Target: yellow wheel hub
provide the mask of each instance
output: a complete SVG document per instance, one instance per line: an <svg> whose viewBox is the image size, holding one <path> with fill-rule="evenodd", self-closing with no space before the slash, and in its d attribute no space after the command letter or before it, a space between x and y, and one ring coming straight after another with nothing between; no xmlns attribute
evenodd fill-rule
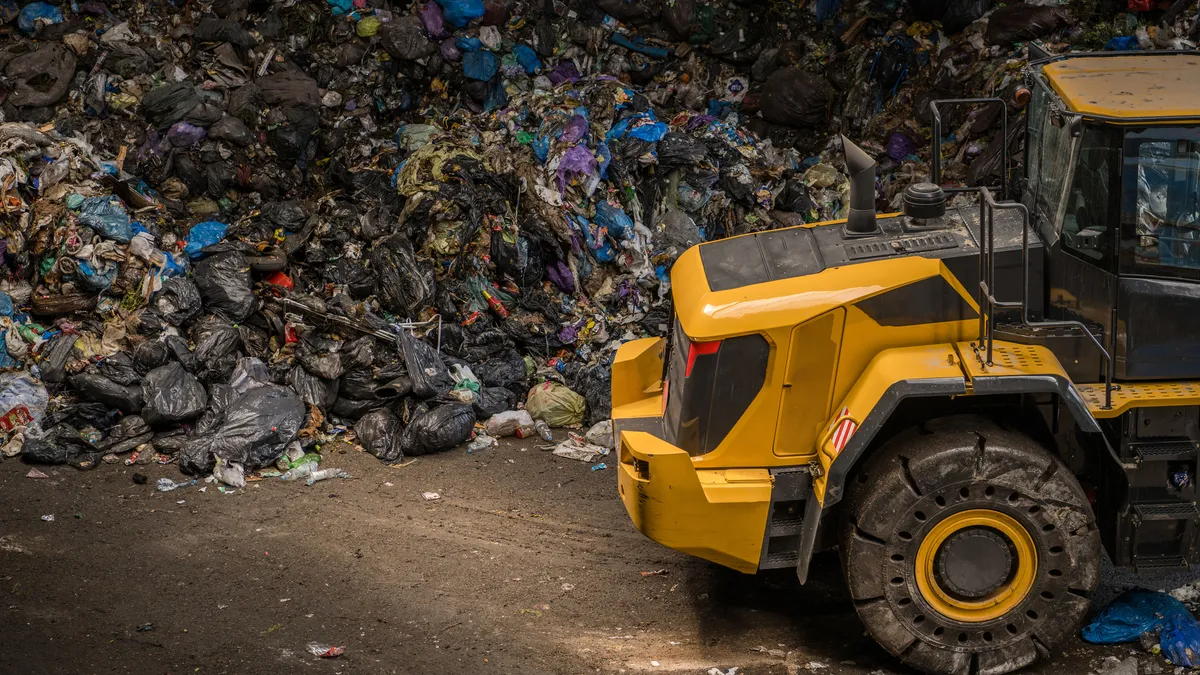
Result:
<svg viewBox="0 0 1200 675"><path fill-rule="evenodd" d="M1034 585L1038 564L1036 548L1032 537L1023 525L1007 514L987 509L975 509L955 513L936 524L921 542L917 552L915 571L916 583L925 601L938 613L949 619L965 623L986 622L1002 616L1016 608L1026 597ZM948 589L939 564L939 554L943 553L948 541L954 542L958 538L976 535L1005 543L1011 558L1008 567L1010 571L1004 579L980 597L965 597Z"/></svg>

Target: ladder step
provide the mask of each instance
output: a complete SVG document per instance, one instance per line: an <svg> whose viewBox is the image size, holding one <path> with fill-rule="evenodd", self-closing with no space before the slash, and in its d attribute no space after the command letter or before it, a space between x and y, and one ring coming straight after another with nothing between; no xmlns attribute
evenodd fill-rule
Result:
<svg viewBox="0 0 1200 675"><path fill-rule="evenodd" d="M803 522L803 515L794 517L779 519L773 519L770 524L770 531L769 536L775 537L780 536L796 535L801 533Z"/></svg>
<svg viewBox="0 0 1200 675"><path fill-rule="evenodd" d="M1152 462L1186 460L1195 458L1197 454L1196 443L1188 441L1173 441L1169 442L1141 443L1130 447L1140 462Z"/></svg>
<svg viewBox="0 0 1200 675"><path fill-rule="evenodd" d="M1189 502L1171 502L1173 503L1150 504L1133 504L1136 519L1141 521L1164 520L1193 520L1200 517L1196 505Z"/></svg>
<svg viewBox="0 0 1200 675"><path fill-rule="evenodd" d="M1167 555L1163 556L1143 557L1136 557L1134 561L1134 568L1139 571L1178 569L1185 569L1189 567L1188 563L1183 556L1175 555Z"/></svg>

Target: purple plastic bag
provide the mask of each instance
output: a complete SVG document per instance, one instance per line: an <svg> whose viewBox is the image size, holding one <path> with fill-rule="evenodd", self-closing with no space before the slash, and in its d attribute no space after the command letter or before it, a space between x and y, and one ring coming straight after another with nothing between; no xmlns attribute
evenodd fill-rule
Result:
<svg viewBox="0 0 1200 675"><path fill-rule="evenodd" d="M889 157L896 161L901 161L906 157L916 152L917 148L915 142L905 134L898 132L894 132L888 137L886 153Z"/></svg>
<svg viewBox="0 0 1200 675"><path fill-rule="evenodd" d="M429 2L421 6L419 11L419 15L428 37L432 39L440 39L445 37L449 34L446 30L444 15L441 6L434 2Z"/></svg>
<svg viewBox="0 0 1200 675"><path fill-rule="evenodd" d="M584 138L587 134L589 127L587 119L582 115L577 114L570 119L564 127L561 135L560 140L566 143L575 143Z"/></svg>
<svg viewBox="0 0 1200 675"><path fill-rule="evenodd" d="M557 175L560 193L564 193L567 184L583 177L596 174L598 167L594 154L584 145L574 145L566 151L560 161Z"/></svg>
<svg viewBox="0 0 1200 675"><path fill-rule="evenodd" d="M552 83L556 86L565 82L574 82L580 79L578 71L573 62L567 61L560 64L549 72L548 77Z"/></svg>
<svg viewBox="0 0 1200 675"><path fill-rule="evenodd" d="M177 147L187 147L197 145L205 139L206 135L205 129L186 122L178 122L170 127L167 136L171 144Z"/></svg>
<svg viewBox="0 0 1200 675"><path fill-rule="evenodd" d="M456 46L454 38L447 38L440 44L440 54L445 61L450 62L456 62L460 60L462 53L460 49Z"/></svg>
<svg viewBox="0 0 1200 675"><path fill-rule="evenodd" d="M575 285L573 276L568 265L563 260L556 260L547 266L547 277L562 293L573 294L575 291Z"/></svg>

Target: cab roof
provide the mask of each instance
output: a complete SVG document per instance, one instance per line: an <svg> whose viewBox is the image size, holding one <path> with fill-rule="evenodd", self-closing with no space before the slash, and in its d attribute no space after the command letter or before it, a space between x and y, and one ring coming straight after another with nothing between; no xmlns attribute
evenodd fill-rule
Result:
<svg viewBox="0 0 1200 675"><path fill-rule="evenodd" d="M1063 59L1045 65L1042 71L1048 83L1071 111L1084 115L1121 119L1171 119L1200 115L1200 55L1189 54L1142 54L1105 57L1083 57Z"/></svg>

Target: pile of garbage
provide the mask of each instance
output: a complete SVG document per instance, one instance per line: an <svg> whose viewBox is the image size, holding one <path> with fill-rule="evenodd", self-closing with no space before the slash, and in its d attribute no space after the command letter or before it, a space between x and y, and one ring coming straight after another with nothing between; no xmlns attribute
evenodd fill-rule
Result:
<svg viewBox="0 0 1200 675"><path fill-rule="evenodd" d="M988 95L1011 99L1032 38L1054 50L1187 48L1197 38L1196 2L1129 3L1115 11L1097 3L889 0L758 5L692 0L430 0L421 4L371 0L218 0L210 3L0 2L0 240L4 266L0 279L0 427L4 455L86 467L108 460L176 462L187 475L212 475L236 487L254 470L304 477L314 470L320 444L346 437L386 462L513 433L554 436L547 428L594 426L555 450L589 462L603 456L612 353L625 340L664 333L669 319L670 267L681 252L704 240L844 216L850 203L837 132L853 137L879 159L878 207L893 210L905 186L929 179L929 99ZM982 184L1002 175L1001 148L1021 146L1019 122L1002 139L997 108L946 113L946 181Z"/></svg>

